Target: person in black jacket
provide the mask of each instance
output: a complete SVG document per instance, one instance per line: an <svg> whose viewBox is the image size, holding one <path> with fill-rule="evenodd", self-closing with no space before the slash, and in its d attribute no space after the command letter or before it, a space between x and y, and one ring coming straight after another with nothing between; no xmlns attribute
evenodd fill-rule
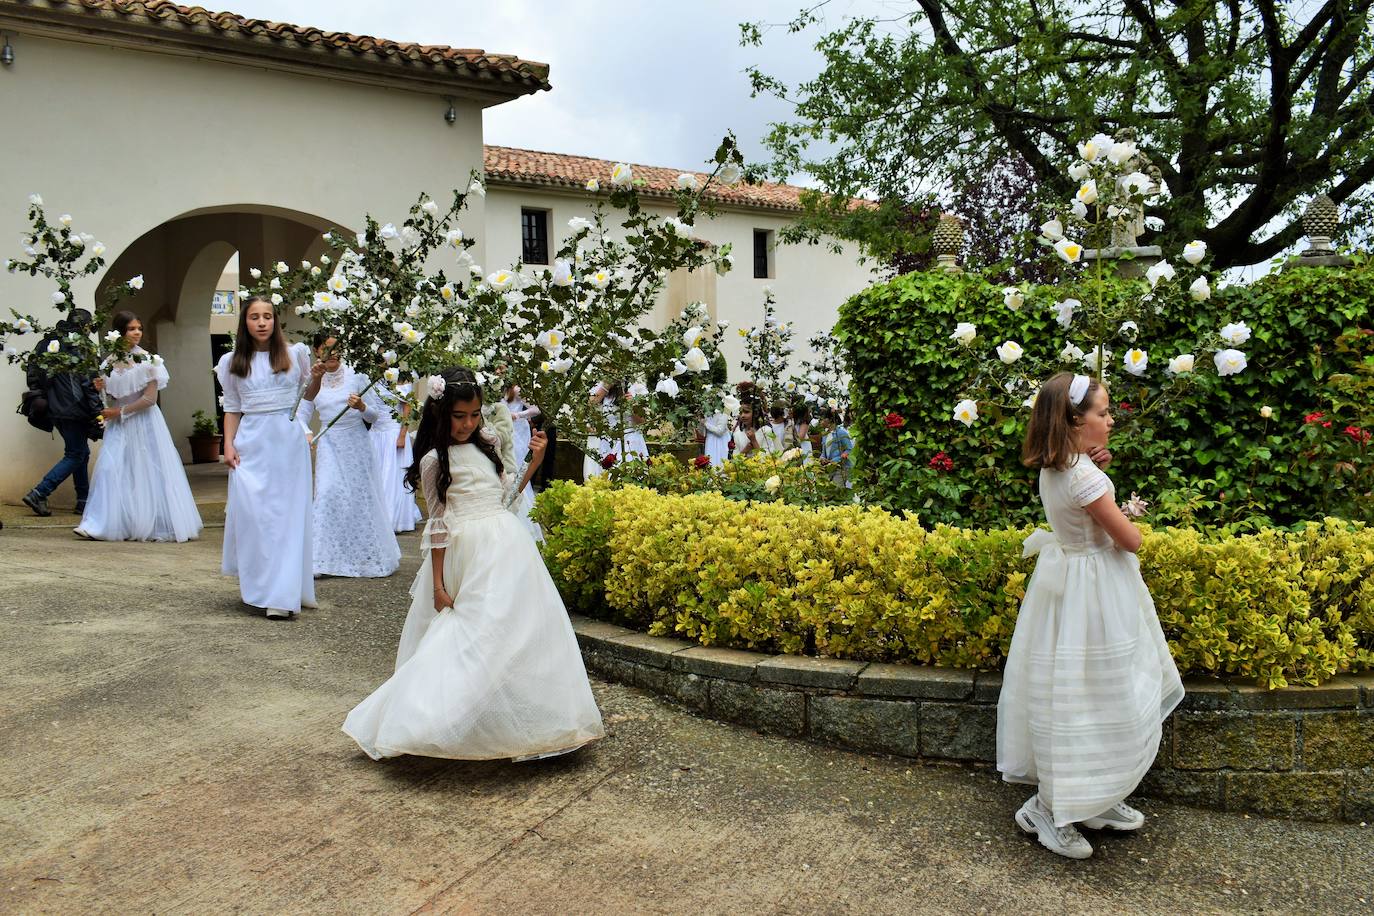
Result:
<svg viewBox="0 0 1374 916"><path fill-rule="evenodd" d="M88 437L94 419L102 407L102 399L90 376L67 372L49 374L35 361L31 361L26 375L29 389L43 392L47 402L47 414L64 443L64 454L40 482L22 500L35 514L46 517L52 514L46 499L69 476L73 478L77 500L75 511L78 515L84 511L89 489L88 464L90 456ZM55 338L62 349L69 349L67 333L87 334L91 331L92 315L83 309L73 309L66 318L56 323L53 334L39 342L38 348L46 349Z"/></svg>

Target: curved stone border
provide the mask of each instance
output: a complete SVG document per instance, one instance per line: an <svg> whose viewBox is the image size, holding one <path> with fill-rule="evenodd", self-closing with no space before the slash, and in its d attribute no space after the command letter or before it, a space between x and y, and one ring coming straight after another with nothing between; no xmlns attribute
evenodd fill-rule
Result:
<svg viewBox="0 0 1374 916"><path fill-rule="evenodd" d="M775 733L858 750L915 758L990 763L995 759L996 705L1001 686L1000 673L766 654L698 646L677 639L661 638L575 615L571 618L588 667L602 676L667 696L703 715ZM1319 687L1268 690L1246 683L1189 678L1186 699L1165 724L1159 754L1139 793L1211 808L1290 818L1363 821L1374 820L1374 675L1338 677Z"/></svg>

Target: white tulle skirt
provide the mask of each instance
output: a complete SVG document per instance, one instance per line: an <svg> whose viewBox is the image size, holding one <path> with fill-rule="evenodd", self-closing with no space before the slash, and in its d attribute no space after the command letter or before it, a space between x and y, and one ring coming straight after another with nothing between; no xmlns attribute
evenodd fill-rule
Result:
<svg viewBox="0 0 1374 916"><path fill-rule="evenodd" d="M379 478L385 488L384 499L391 515L393 530L397 533L413 531L423 517L415 499L414 493L404 486L404 476L413 459L410 433L405 434L401 447L396 445L401 429L399 424L381 422L373 425L370 434L377 461Z"/></svg>
<svg viewBox="0 0 1374 916"><path fill-rule="evenodd" d="M997 767L1007 781L1038 785L1041 798L1060 827L1096 816L1131 794L1154 761L1161 737L1161 724L1183 698L1183 687L1134 554L1114 549L1067 555L1049 532L1040 531L1028 543L1028 551L1039 549L1040 557L1020 609L1005 670L998 709Z"/></svg>
<svg viewBox="0 0 1374 916"><path fill-rule="evenodd" d="M170 541L182 542L197 538L203 526L181 462L160 409L155 405L107 424L102 447L91 482L90 494L77 533L97 540Z"/></svg>
<svg viewBox="0 0 1374 916"><path fill-rule="evenodd" d="M482 517L448 522L450 542L444 558L444 582L456 605L437 614L433 608L431 553L428 549L411 591L412 602L398 648L395 674L348 714L342 729L374 760L404 754L451 759L493 759L547 756L573 750L605 734L563 602L522 522L506 510Z"/></svg>

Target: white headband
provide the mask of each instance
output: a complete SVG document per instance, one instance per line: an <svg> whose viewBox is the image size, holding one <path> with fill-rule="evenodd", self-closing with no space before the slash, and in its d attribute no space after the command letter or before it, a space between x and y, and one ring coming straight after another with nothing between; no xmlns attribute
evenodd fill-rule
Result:
<svg viewBox="0 0 1374 916"><path fill-rule="evenodd" d="M1069 387L1068 393L1071 404L1076 407L1080 406L1090 387L1090 378L1085 375L1075 375Z"/></svg>

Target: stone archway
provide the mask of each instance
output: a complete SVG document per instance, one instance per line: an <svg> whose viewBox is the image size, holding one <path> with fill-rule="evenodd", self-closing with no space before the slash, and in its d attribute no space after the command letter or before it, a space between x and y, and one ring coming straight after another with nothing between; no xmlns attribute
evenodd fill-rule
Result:
<svg viewBox="0 0 1374 916"><path fill-rule="evenodd" d="M113 260L101 282L96 296L138 274L144 277L144 288L126 304L144 321L146 348L163 356L172 379L160 402L173 437L184 458L190 458L187 443L195 410L214 412L215 403L210 332L211 302L226 264L237 252L241 269L318 258L325 248L321 233L340 228L329 220L311 214L254 205L227 205L188 212L165 222L139 237ZM282 317L287 330L300 321L288 309Z"/></svg>

